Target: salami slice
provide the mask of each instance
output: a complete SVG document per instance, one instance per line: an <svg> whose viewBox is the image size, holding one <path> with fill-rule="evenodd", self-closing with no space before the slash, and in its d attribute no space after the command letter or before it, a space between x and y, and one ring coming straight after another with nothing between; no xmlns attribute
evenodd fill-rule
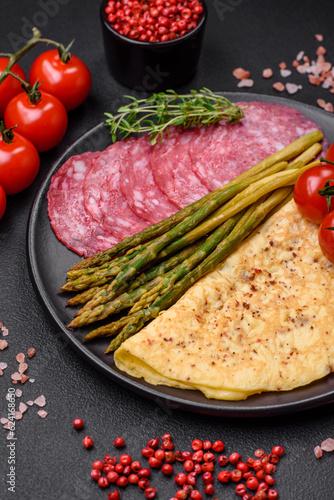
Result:
<svg viewBox="0 0 334 500"><path fill-rule="evenodd" d="M91 168L85 178L84 187L84 198L85 208L104 231L109 232L115 237L120 239L133 234L139 232L149 225L149 223L136 215L129 207L125 198L120 189L120 169L121 163L131 151L136 141L135 137L122 142L117 142L109 147L96 158Z"/></svg>
<svg viewBox="0 0 334 500"><path fill-rule="evenodd" d="M121 169L120 184L122 192L125 197L129 207L136 215L146 220L151 224L159 222L177 211L178 207L170 202L166 194L161 191L153 177L150 161L151 151L152 147L146 136L138 139L133 145L121 163Z"/></svg>
<svg viewBox="0 0 334 500"><path fill-rule="evenodd" d="M157 144L152 148L151 161L151 165L154 178L160 188L177 207L182 208L190 204L199 199L209 192L208 189L196 174L192 167L192 161L189 152L189 148L194 136L194 130L190 129L182 130L172 129L168 138Z"/></svg>
<svg viewBox="0 0 334 500"><path fill-rule="evenodd" d="M81 155L74 156L67 160L52 178L49 191L47 195L48 205L48 214L53 228L58 238L70 249L76 252L80 255L87 257L99 251L106 250L119 241L109 233L105 232L90 215L85 209L83 194L83 187L85 176L92 164L92 162L100 153L87 152Z"/></svg>
<svg viewBox="0 0 334 500"><path fill-rule="evenodd" d="M276 152L303 135L319 128L314 122L303 115L295 109L276 104L257 102L238 102L238 106L248 106L244 111L245 117L242 121L234 125L225 124L197 130L189 149L193 170L210 191L225 184L241 173L268 156Z"/></svg>

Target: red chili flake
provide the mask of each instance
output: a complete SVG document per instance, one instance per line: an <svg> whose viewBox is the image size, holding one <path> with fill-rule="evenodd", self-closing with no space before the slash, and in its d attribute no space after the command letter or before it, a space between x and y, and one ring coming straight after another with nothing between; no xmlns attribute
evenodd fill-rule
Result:
<svg viewBox="0 0 334 500"><path fill-rule="evenodd" d="M34 400L34 404L35 404L40 407L44 407L46 403L46 399L45 399L44 395L42 395L40 396Z"/></svg>
<svg viewBox="0 0 334 500"><path fill-rule="evenodd" d="M250 75L250 72L240 67L235 69L234 68L233 75L234 77L240 80L244 80L249 79Z"/></svg>
<svg viewBox="0 0 334 500"><path fill-rule="evenodd" d="M321 458L323 456L323 452L320 446L316 446L314 449L314 453L317 459Z"/></svg>
<svg viewBox="0 0 334 500"><path fill-rule="evenodd" d="M8 344L8 342L6 340L2 339L0 339L0 350L3 350L7 348Z"/></svg>
<svg viewBox="0 0 334 500"><path fill-rule="evenodd" d="M284 84L280 82L277 82L273 84L273 88L278 91L281 92L285 90L285 88Z"/></svg>
<svg viewBox="0 0 334 500"><path fill-rule="evenodd" d="M21 377L21 383L24 384L29 378L30 377L24 374L22 374Z"/></svg>
<svg viewBox="0 0 334 500"><path fill-rule="evenodd" d="M273 70L271 68L267 68L263 70L262 74L263 78L271 78L273 75Z"/></svg>
<svg viewBox="0 0 334 500"><path fill-rule="evenodd" d="M31 358L35 355L36 351L35 348L29 348L27 352L28 357Z"/></svg>

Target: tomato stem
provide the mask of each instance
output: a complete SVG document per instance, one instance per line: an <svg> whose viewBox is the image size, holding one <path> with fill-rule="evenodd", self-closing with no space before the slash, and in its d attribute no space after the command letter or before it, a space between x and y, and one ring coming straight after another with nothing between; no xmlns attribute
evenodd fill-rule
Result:
<svg viewBox="0 0 334 500"><path fill-rule="evenodd" d="M0 125L0 130L3 141L7 144L11 144L13 142L14 136L13 129L17 127L17 125L8 129L6 129L5 125L3 120L1 120Z"/></svg>
<svg viewBox="0 0 334 500"><path fill-rule="evenodd" d="M321 161L334 165L334 162L329 160L322 157L321 156L320 161Z"/></svg>
<svg viewBox="0 0 334 500"><path fill-rule="evenodd" d="M0 56L7 57L9 59L7 67L1 72L0 77L0 86L6 78L10 75L18 79L18 76L11 72L12 67L29 51L39 43L43 43L55 45L58 48L59 56L63 63L67 64L71 57L70 49L74 41L73 39L67 47L60 43L52 40L43 38L41 32L36 28L32 28L33 37L19 50L13 54L8 53L4 54L0 54ZM27 91L27 87L25 85L23 90ZM20 79L22 86L24 81Z"/></svg>

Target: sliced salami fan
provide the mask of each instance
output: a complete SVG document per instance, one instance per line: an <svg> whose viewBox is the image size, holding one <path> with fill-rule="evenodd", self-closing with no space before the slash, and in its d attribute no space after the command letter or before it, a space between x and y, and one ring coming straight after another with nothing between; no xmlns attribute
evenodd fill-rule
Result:
<svg viewBox="0 0 334 500"><path fill-rule="evenodd" d="M109 147L96 158L91 169L85 178L84 187L84 198L85 208L104 231L109 232L117 238L121 239L140 231L149 225L149 223L136 215L129 207L125 198L120 189L120 179L121 175L120 170L121 163L131 151L136 141L135 137L121 142L117 142Z"/></svg>
<svg viewBox="0 0 334 500"><path fill-rule="evenodd" d="M125 197L129 207L136 215L146 220L151 224L156 223L168 217L177 211L178 207L170 202L166 194L161 191L153 177L150 160L152 146L145 135L136 141L128 152L121 164L121 169L120 184L122 192Z"/></svg>
<svg viewBox="0 0 334 500"><path fill-rule="evenodd" d="M118 239L103 230L85 209L83 194L83 188L85 176L92 164L92 162L100 153L87 152L81 155L70 157L52 178L49 191L47 195L48 203L48 214L53 228L58 238L70 249L76 252L80 255L87 257L99 251L106 250L118 242Z"/></svg>
<svg viewBox="0 0 334 500"><path fill-rule="evenodd" d="M199 199L209 192L207 187L203 183L196 174L191 165L192 161L189 154L189 147L194 136L194 129L181 130L172 129L168 138L157 144L152 148L151 161L151 165L154 178L160 188L177 207L182 208L190 204Z"/></svg>
<svg viewBox="0 0 334 500"><path fill-rule="evenodd" d="M194 171L204 184L211 190L215 189L227 183L241 173L265 158L286 146L293 141L305 134L319 128L315 123L296 110L282 105L257 102L239 102L238 106L245 106L244 112L245 118L235 125L225 124L197 130L189 149Z"/></svg>

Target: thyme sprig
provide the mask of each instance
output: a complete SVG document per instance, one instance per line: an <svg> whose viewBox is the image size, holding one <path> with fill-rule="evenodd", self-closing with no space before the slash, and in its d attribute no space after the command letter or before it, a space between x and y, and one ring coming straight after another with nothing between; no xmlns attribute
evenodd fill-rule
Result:
<svg viewBox="0 0 334 500"><path fill-rule="evenodd" d="M121 134L123 139L134 133L148 134L151 144L155 145L158 139L162 140L165 132L171 126L180 126L187 128L194 126L208 126L224 120L228 123L235 123L244 117L243 110L221 95L217 94L206 88L198 90L191 90L189 94L180 95L173 90L166 90L166 92L155 93L147 99L138 99L130 95L123 96L131 100L130 104L122 106L117 110L117 114L105 113L107 117L105 124L109 129L114 143L117 139L117 134Z"/></svg>

